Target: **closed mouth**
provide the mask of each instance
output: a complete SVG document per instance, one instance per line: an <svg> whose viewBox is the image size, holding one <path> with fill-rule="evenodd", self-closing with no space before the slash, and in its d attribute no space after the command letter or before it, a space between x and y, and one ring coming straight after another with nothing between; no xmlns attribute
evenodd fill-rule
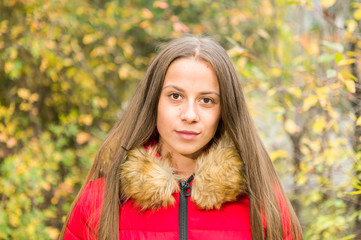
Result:
<svg viewBox="0 0 361 240"><path fill-rule="evenodd" d="M185 130L181 130L179 131L175 131L178 133L183 134L198 135L199 133L200 132Z"/></svg>
<svg viewBox="0 0 361 240"><path fill-rule="evenodd" d="M176 131L176 132L181 139L188 140L192 140L196 138L199 134L199 132L184 130L180 130L182 131Z"/></svg>

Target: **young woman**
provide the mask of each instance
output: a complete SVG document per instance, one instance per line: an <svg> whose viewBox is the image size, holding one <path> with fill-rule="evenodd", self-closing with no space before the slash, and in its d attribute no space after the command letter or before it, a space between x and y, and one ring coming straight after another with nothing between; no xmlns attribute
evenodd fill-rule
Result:
<svg viewBox="0 0 361 240"><path fill-rule="evenodd" d="M172 41L162 49L152 62L122 117L107 136L98 153L86 180L70 210L61 234L61 239L225 239L259 240L302 239L302 231L297 218L285 194L273 165L257 133L247 108L240 83L231 61L223 48L210 39L187 36Z"/></svg>

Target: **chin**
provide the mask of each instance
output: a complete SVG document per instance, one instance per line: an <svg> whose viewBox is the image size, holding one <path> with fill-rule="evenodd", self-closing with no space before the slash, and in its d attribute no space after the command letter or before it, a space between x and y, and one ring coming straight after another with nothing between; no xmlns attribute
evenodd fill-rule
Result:
<svg viewBox="0 0 361 240"><path fill-rule="evenodd" d="M186 156L190 156L194 155L198 156L203 150L204 147L196 148L192 147L194 148L179 149L179 151L178 152L183 155Z"/></svg>

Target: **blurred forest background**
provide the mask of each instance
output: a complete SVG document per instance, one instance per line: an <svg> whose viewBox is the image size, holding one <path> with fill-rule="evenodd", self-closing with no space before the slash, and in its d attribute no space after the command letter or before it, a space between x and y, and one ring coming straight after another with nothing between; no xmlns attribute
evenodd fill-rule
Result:
<svg viewBox="0 0 361 240"><path fill-rule="evenodd" d="M301 222L306 239L361 239L361 153L360 148L361 126L361 22L361 1L341 0L163 0L159 1L141 0L0 0L0 239L56 239L69 208L79 189L102 141L112 126L118 119L160 44L188 32L198 36L211 36L226 48L241 78L252 115Z"/></svg>

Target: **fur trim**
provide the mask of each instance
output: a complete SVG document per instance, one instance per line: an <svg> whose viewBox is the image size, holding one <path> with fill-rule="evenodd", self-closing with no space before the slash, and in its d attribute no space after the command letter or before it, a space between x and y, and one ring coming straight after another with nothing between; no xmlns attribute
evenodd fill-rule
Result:
<svg viewBox="0 0 361 240"><path fill-rule="evenodd" d="M220 209L223 203L228 202L235 201L239 195L247 194L247 186L243 171L243 163L231 140L225 135L218 144L214 144L208 151L200 156L197 160L191 194L191 199L202 209ZM174 205L175 200L172 194L179 191L179 183L180 177L175 174L169 160L160 159L156 154L156 147L146 151L143 146L128 152L127 158L121 167L120 174L122 200L132 199L142 210L149 209L154 209Z"/></svg>

